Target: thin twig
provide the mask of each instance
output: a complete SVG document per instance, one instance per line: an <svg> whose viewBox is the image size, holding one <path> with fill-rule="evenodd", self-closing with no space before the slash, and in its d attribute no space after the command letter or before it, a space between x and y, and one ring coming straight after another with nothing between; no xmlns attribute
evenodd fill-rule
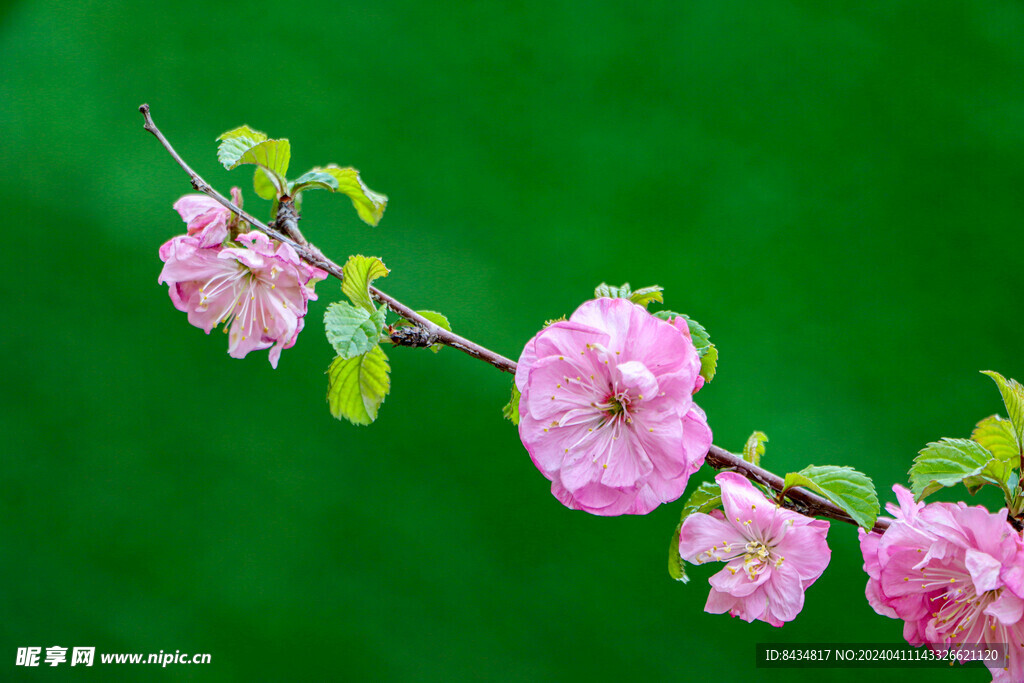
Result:
<svg viewBox="0 0 1024 683"><path fill-rule="evenodd" d="M342 267L328 258L311 243L301 244L246 212L215 190L193 170L177 153L153 121L148 103L138 107L144 118L144 128L155 136L172 157L190 177L193 188L212 198L264 233L293 247L300 257L340 280L344 278ZM505 372L514 373L516 365L514 361L460 336L446 330L420 315L416 311L371 285L368 292L376 301L386 305L398 315L424 329L440 343L459 350L473 357L487 362Z"/></svg>
<svg viewBox="0 0 1024 683"><path fill-rule="evenodd" d="M300 257L340 280L344 279L343 268L327 257L313 244L305 241L299 242L250 215L211 187L180 157L154 123L147 104L142 104L139 109L145 120L144 128L155 136L172 157L190 177L193 188L214 199L254 227L272 237L293 247ZM514 361L436 325L389 295L372 286L368 289L375 300L388 306L393 312L423 329L427 338L459 350L473 357L487 362L504 372L515 373L517 365ZM783 488L783 478L717 446L712 445L705 461L714 469L730 469L779 493ZM801 488L792 488L786 491L787 500L783 504L806 515L823 517L849 523L856 524L848 514L824 498ZM890 519L879 517L872 531L883 532L889 525ZM296 229L289 232L301 235Z"/></svg>

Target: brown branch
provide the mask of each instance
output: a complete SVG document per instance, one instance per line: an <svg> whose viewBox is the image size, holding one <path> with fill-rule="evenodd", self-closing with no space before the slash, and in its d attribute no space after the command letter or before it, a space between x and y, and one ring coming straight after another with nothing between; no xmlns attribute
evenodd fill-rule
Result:
<svg viewBox="0 0 1024 683"><path fill-rule="evenodd" d="M144 128L155 136L172 157L190 177L193 188L212 198L264 233L293 247L300 257L340 280L344 278L342 267L328 258L311 243L294 239L274 227L269 226L233 204L230 200L216 191L204 180L181 158L154 123L148 103L138 107L144 118ZM393 312L423 329L439 343L449 346L488 363L505 372L514 373L516 365L514 361L436 325L413 310L375 287L371 286L369 290L371 296L377 301L388 306ZM286 220L280 221L281 213L276 224L280 224L298 239L302 239L297 227L297 217L288 216Z"/></svg>
<svg viewBox="0 0 1024 683"><path fill-rule="evenodd" d="M291 245L302 258L340 280L344 278L342 267L328 258L313 244L305 241L297 227L298 214L289 200L282 201L274 227L269 226L244 211L214 189L189 167L173 148L154 123L146 103L139 108L145 119L144 128L155 136L172 157L189 175L193 188L211 197L259 230L274 238ZM412 346L420 346L439 343L455 348L473 357L487 362L504 372L515 373L516 362L440 327L418 314L412 309L372 286L368 289L373 298L416 326L413 330L394 331L390 336L393 343ZM745 461L742 457L712 445L705 461L714 469L730 469L777 492L783 490L783 478L769 471ZM786 493L785 506L807 515L828 518L849 523L856 524L848 514L824 498L801 488L791 488ZM882 533L889 525L890 519L878 518L873 530Z"/></svg>
<svg viewBox="0 0 1024 683"><path fill-rule="evenodd" d="M727 469L738 472L746 478L759 483L777 492L783 491L783 478L765 469L746 461L740 456L712 445L706 459L707 464L715 469ZM848 514L823 497L799 487L787 489L786 495L789 499L783 505L806 515L824 517L854 524L857 524ZM879 516L872 530L880 533L886 530L892 520Z"/></svg>

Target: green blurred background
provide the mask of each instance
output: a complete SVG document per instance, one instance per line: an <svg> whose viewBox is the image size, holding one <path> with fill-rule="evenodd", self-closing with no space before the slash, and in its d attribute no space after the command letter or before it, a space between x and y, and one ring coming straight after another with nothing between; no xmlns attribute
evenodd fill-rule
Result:
<svg viewBox="0 0 1024 683"><path fill-rule="evenodd" d="M646 517L597 518L559 506L501 414L510 379L456 351L391 350L393 386L376 425L360 429L329 417L323 372L333 355L318 324L327 303L341 297L335 282L322 283L305 332L273 372L262 351L239 362L226 356L226 338L192 329L158 283L157 246L184 227L170 205L190 189L186 177L141 125L142 101L185 158L216 187L243 186L251 211L269 209L251 192L251 168L228 173L215 162L215 136L243 123L292 140L292 174L332 161L360 168L368 185L392 198L380 227L363 226L344 197L309 194L302 229L330 255L377 254L393 269L383 288L413 306L446 312L458 332L513 357L545 320L570 312L602 281L665 286L668 305L704 322L722 352L718 378L699 395L719 445L737 450L754 428L770 434L766 464L781 473L814 464L849 464L873 476L885 501L922 445L943 436L967 436L976 420L1003 409L985 368L1023 379L1024 7L1018 2L465 3L207 4L105 1L8 3L0 12L0 182L7 238L4 298L0 576L0 677L45 675L13 667L17 646L95 646L99 652L208 652L211 666L60 668L67 678L258 680L683 680L740 673L746 680L779 680L752 665L755 641L901 642L901 623L876 616L863 599L864 576L854 528L833 524L831 569L809 590L803 614L782 629L702 613L710 568L694 568L688 587L667 578L665 553L681 504L668 504ZM830 672L827 680L924 679L924 671ZM938 671L942 680L988 680L984 671Z"/></svg>

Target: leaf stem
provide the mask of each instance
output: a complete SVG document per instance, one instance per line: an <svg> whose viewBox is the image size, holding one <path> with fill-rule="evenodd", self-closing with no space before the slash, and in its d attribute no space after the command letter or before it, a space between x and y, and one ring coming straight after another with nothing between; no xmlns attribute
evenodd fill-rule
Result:
<svg viewBox="0 0 1024 683"><path fill-rule="evenodd" d="M153 121L148 103L138 107L144 118L144 129L153 134L170 155L189 176L194 189L212 198L264 233L293 247L301 258L327 272L340 281L344 279L342 267L327 257L313 244L303 239L297 228L297 211L282 217L280 206L274 226L280 225L289 235L264 223L243 210L215 190L190 167L174 149ZM386 305L396 314L425 330L430 338L490 364L502 371L515 374L516 362L467 339L436 325L393 297L371 285L369 292L376 301ZM783 478L761 467L748 462L738 455L712 445L706 457L706 463L714 469L734 471L777 492L783 491ZM822 497L798 486L784 491L787 498L782 504L805 515L823 517L857 525L844 511ZM872 531L883 532L889 525L890 519L879 517Z"/></svg>

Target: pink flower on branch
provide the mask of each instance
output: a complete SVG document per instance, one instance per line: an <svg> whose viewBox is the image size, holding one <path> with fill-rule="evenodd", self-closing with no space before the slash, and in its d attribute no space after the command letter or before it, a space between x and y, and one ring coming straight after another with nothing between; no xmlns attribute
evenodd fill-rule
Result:
<svg viewBox="0 0 1024 683"><path fill-rule="evenodd" d="M711 589L705 608L705 612L718 614L727 612L748 622L760 620L777 627L794 619L803 608L805 590L817 580L829 563L831 553L826 541L829 522L809 518L781 507L769 500L741 475L724 471L715 478L721 490L724 513L718 509L709 514L695 513L685 519L680 530L679 555L695 565L717 560L727 563L724 569L710 578Z"/></svg>
<svg viewBox="0 0 1024 683"><path fill-rule="evenodd" d="M662 503L677 499L684 492L689 476L700 467L713 439L704 414L691 397L702 385L700 362L685 321L677 317L674 325L654 317L642 307L624 299L604 298L583 303L568 320L548 325L527 344L519 360L515 382L521 394L519 433L534 463L552 483L552 492L565 506L600 515L646 514Z"/></svg>
<svg viewBox="0 0 1024 683"><path fill-rule="evenodd" d="M242 247L203 246L205 240L199 235L184 235L173 238L160 248L160 257L165 264L158 281L169 285L170 296L176 308L188 314L189 322L208 333L220 323L225 323L229 338L229 356L242 359L249 351L270 348L269 361L276 368L282 349L292 347L303 327L308 301L317 299L313 287L315 282L326 278L326 272L302 262L289 245L273 241L260 231L253 231L239 236Z"/></svg>
<svg viewBox="0 0 1024 683"><path fill-rule="evenodd" d="M994 681L1024 681L1024 542L1006 519L1006 509L992 513L980 506L969 507L964 503L915 503L911 492L900 486L894 486L899 506L886 506L896 519L883 534L859 532L865 570L869 576L865 597L878 614L904 620L904 638L914 646L927 645L938 652L967 643L989 645L1006 644L1009 667L990 666Z"/></svg>

